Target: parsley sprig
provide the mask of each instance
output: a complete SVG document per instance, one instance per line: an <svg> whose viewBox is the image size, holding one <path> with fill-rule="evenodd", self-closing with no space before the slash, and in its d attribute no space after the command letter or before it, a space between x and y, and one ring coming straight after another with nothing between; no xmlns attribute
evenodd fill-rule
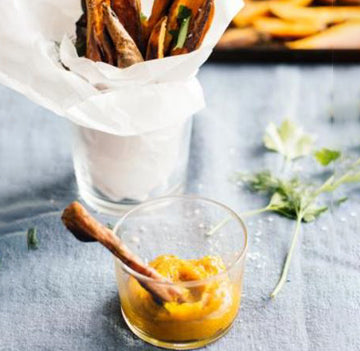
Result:
<svg viewBox="0 0 360 351"><path fill-rule="evenodd" d="M296 221L295 227L287 256L278 282L271 294L271 298L275 298L285 284L293 255L299 236L302 222L312 222L328 210L325 194L332 193L343 185L360 182L360 159L344 167L341 173L335 172L322 183L315 184L296 176L285 178L278 177L269 171L263 171L252 174L237 173L234 178L235 182L240 182L248 186L251 191L262 194L268 198L268 204L264 207L239 214L244 218L266 212L274 212L280 215ZM268 126L263 140L266 149L277 152L283 156L287 165L300 158L312 155L314 146L315 137L304 132L302 128L298 126L293 122L286 120L278 127L272 123ZM341 159L341 151L324 148L314 153L314 157L319 164L326 166ZM221 222L207 233L209 236L213 234L233 218L228 217ZM335 202L340 204L348 199L343 197Z"/></svg>
<svg viewBox="0 0 360 351"><path fill-rule="evenodd" d="M279 281L271 294L271 298L275 298L285 284L293 255L298 239L302 222L312 222L322 214L328 210L328 206L319 204L320 200L325 193L332 193L341 186L347 184L360 182L360 159L359 159L346 168L340 175L334 173L321 184L319 185L310 184L297 177L286 180L276 177L269 172L259 172L252 175L246 175L238 174L238 179L248 185L252 191L264 193L270 197L270 202L266 207L257 211L260 214L263 210L276 212L281 215L296 221L295 227L289 250L285 261ZM298 158L308 156L312 153L315 138L309 134L305 133L301 128L291 121L285 120L280 127L276 127L272 122L267 128L264 138L264 144L267 149L280 153L287 162L292 161ZM326 166L335 161L341 158L341 151L324 148L314 153L315 158L321 165ZM343 198L338 202L344 202Z"/></svg>
<svg viewBox="0 0 360 351"><path fill-rule="evenodd" d="M269 172L260 172L253 175L248 175L238 174L238 179L248 185L252 191L264 193L270 197L269 205L253 212L257 214L268 211L274 212L291 219L296 220L296 225L290 246L280 278L275 288L271 294L271 298L275 298L282 288L287 279L289 268L298 239L302 222L312 222L322 214L328 210L328 206L324 205L319 205L319 199L323 194L333 192L341 186L345 184L360 182L360 159L354 163L341 176L332 175L323 183L317 186L303 182L298 178L293 178L287 181L281 179L276 177ZM345 200L341 197L340 202Z"/></svg>

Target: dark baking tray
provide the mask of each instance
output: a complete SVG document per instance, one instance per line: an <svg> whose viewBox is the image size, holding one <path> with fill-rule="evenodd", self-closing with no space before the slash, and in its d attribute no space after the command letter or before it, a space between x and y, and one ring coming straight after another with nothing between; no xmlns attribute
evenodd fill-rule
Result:
<svg viewBox="0 0 360 351"><path fill-rule="evenodd" d="M218 50L220 49L215 49L210 59L214 62L249 63L344 63L360 63L360 50L355 50L351 49L347 50L298 50L282 48L254 47L253 48Z"/></svg>

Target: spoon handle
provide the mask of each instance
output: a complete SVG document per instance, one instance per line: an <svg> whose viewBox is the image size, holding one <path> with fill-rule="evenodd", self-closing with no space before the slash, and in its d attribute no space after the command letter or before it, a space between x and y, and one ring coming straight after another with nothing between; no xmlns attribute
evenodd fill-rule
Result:
<svg viewBox="0 0 360 351"><path fill-rule="evenodd" d="M88 212L79 202L72 202L63 212L62 217L62 221L65 226L78 240L86 242L93 241L97 241L110 251L126 265L136 272L154 280L155 281L148 281L146 280L139 282L144 288L152 294L156 301L163 302L177 301L181 302L185 301L181 290L174 285L162 284L158 282L167 283L172 283L166 279L153 268L143 263L141 259L131 252L121 240L120 238L115 235L113 231L100 223L88 213Z"/></svg>

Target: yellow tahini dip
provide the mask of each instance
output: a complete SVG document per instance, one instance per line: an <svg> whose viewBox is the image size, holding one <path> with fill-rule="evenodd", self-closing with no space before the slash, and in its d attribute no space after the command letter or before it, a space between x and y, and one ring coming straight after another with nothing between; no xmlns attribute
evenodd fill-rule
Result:
<svg viewBox="0 0 360 351"><path fill-rule="evenodd" d="M122 300L122 308L130 323L151 338L171 342L202 340L215 337L229 327L236 316L240 301L240 291L239 286L232 283L226 273L218 277L213 277L226 270L223 262L219 257L209 256L199 259L184 260L172 255L160 256L149 264L165 277L175 282L185 282L202 280L207 279L204 283L186 289L187 303L172 302L161 305L155 302L151 295L133 277L129 277L126 298Z"/></svg>

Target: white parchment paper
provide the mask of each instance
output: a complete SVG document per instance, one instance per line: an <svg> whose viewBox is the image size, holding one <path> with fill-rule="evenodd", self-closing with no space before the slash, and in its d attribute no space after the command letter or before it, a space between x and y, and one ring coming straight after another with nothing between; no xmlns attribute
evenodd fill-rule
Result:
<svg viewBox="0 0 360 351"><path fill-rule="evenodd" d="M145 62L122 70L104 63L95 63L85 58L79 58L72 43L75 33L75 23L81 13L80 0L0 0L0 9L2 16L0 23L0 82L22 93L35 102L76 123L86 127L118 135L137 135L157 129L162 129L172 124L177 124L184 118L195 113L205 106L202 90L195 76L198 69L208 56L225 29L242 4L241 0L217 0L214 22L200 50L186 55ZM146 12L151 6L152 1L143 1ZM62 63L68 67L71 71L65 69Z"/></svg>
<svg viewBox="0 0 360 351"><path fill-rule="evenodd" d="M158 189L163 189L163 193L178 184L171 184L175 174L184 171L186 164L181 158L188 141L184 140L184 126L189 118L205 106L202 89L196 77L197 70L206 60L231 20L243 4L241 0L217 0L214 20L201 48L189 54L144 62L122 69L104 63L92 61L78 56L73 43L75 36L75 24L82 12L79 0L0 0L0 11L2 18L0 25L0 82L23 94L33 101L80 126L77 136L74 161L79 187L84 199L99 193L105 200L120 202L124 199L144 201ZM145 8L148 13L153 1L144 1Z"/></svg>

